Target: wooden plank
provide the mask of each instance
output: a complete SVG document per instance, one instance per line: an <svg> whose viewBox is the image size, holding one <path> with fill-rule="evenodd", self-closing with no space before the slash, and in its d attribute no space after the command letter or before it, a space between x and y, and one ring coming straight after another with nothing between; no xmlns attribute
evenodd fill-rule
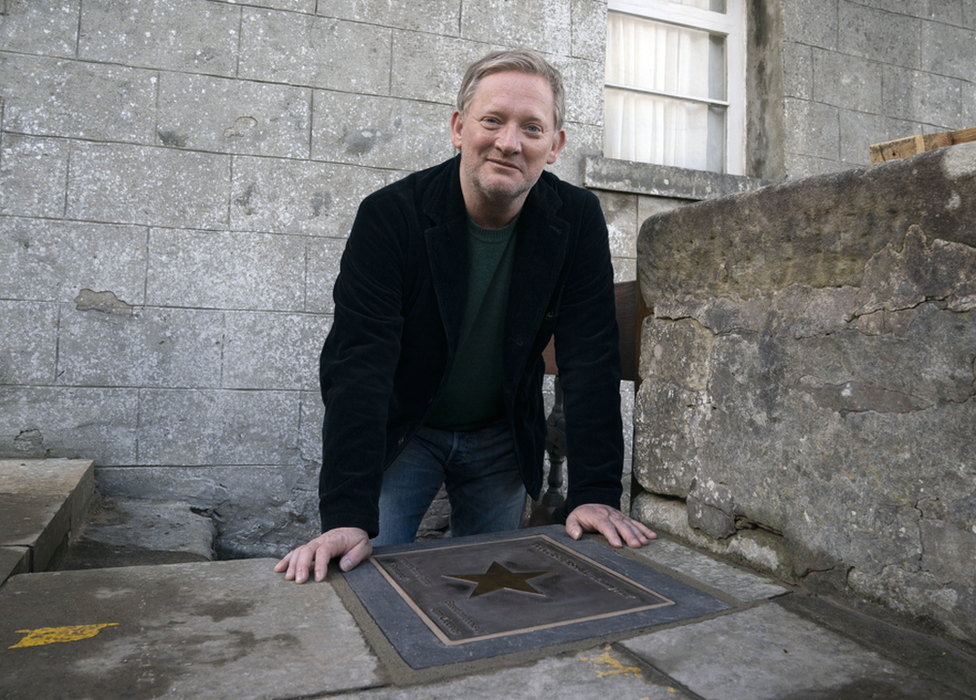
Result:
<svg viewBox="0 0 976 700"><path fill-rule="evenodd" d="M918 135L877 144L870 146L870 158L872 164L908 157L937 148L967 142L976 141L976 126L955 131Z"/></svg>

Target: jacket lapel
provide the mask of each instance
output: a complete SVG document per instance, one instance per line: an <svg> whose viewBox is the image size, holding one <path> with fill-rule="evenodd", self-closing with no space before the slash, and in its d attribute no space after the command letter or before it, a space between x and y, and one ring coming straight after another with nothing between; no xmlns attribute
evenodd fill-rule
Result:
<svg viewBox="0 0 976 700"><path fill-rule="evenodd" d="M569 223L554 214L562 204L557 193L541 178L528 197L519 220L516 254L506 316L506 336L504 355L505 377L511 378L520 376L539 329L547 313L563 268L569 237ZM515 388L506 386L506 393Z"/></svg>
<svg viewBox="0 0 976 700"><path fill-rule="evenodd" d="M468 271L466 214L460 188L458 158L454 158L453 166L442 171L433 183L424 202L424 211L431 223L425 234L426 245L431 274L431 278L448 342L448 356L452 362L457 349L467 299Z"/></svg>

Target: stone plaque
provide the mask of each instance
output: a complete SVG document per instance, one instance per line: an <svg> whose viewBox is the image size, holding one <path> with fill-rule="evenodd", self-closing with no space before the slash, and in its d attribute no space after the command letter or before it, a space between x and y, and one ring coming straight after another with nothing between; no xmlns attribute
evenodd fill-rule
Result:
<svg viewBox="0 0 976 700"><path fill-rule="evenodd" d="M588 644L590 640L715 613L730 608L729 604L591 539L572 540L560 525L525 530L376 548L371 560L342 575L341 595L352 594L379 629L368 639L379 650L386 642L415 670L571 643Z"/></svg>
<svg viewBox="0 0 976 700"><path fill-rule="evenodd" d="M371 561L399 594L444 644L453 645L641 611L674 604L671 600L558 543L543 534L479 543L456 544L423 550L372 556Z"/></svg>

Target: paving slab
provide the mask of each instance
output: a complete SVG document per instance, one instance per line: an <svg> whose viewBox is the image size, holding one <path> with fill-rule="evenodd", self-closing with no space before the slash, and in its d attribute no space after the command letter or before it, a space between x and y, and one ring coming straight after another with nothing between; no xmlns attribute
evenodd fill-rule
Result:
<svg viewBox="0 0 976 700"><path fill-rule="evenodd" d="M939 684L924 681L895 664L841 636L828 631L774 604L767 604L686 626L661 631L623 641L619 644L635 656L670 677L704 700L813 700L817 699L856 700L871 698L898 700L937 698L948 700L967 697Z"/></svg>
<svg viewBox="0 0 976 700"><path fill-rule="evenodd" d="M36 571L48 568L73 531L80 526L94 490L93 462L89 460L22 460L2 459L0 463L0 547L28 547L32 550L31 567Z"/></svg>
<svg viewBox="0 0 976 700"><path fill-rule="evenodd" d="M719 613L732 607L729 603L627 557L593 539L571 540L560 525L520 531L377 548L369 561L342 576L384 636L372 640L374 647L389 643L412 670L419 670L574 643Z"/></svg>
<svg viewBox="0 0 976 700"><path fill-rule="evenodd" d="M7 578L20 573L29 573L31 561L30 554L30 548L22 546L0 546L0 586Z"/></svg>
<svg viewBox="0 0 976 700"><path fill-rule="evenodd" d="M471 675L447 681L408 687L388 687L341 696L346 700L455 700L459 698L504 698L508 700L538 700L546 698L570 698L574 700L606 700L610 698L629 698L645 700L692 700L692 696L667 683L667 679L651 678L638 660L621 650L605 645L558 657L541 659L532 664Z"/></svg>
<svg viewBox="0 0 976 700"><path fill-rule="evenodd" d="M12 577L0 591L0 696L6 699L71 697L84 698L290 698L368 688L382 684L378 664L352 619L329 584L297 586L273 572L274 559L246 560L29 574Z"/></svg>
<svg viewBox="0 0 976 700"><path fill-rule="evenodd" d="M683 576L716 589L743 602L749 602L767 599L786 594L790 590L767 578L720 561L676 542L659 537L653 545L635 550L633 557L662 565Z"/></svg>

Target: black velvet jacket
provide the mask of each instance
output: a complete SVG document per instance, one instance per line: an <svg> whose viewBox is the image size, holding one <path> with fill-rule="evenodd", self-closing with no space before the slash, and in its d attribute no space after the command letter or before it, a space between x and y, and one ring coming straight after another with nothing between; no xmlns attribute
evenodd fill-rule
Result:
<svg viewBox="0 0 976 700"><path fill-rule="evenodd" d="M383 471L422 426L446 378L457 348L467 292L466 213L460 187L458 157L381 189L362 202L342 259L334 291L335 317L320 358L320 383L326 410L323 432L323 460L319 486L322 531L344 526L360 527L374 537L378 529L378 501ZM522 477L528 493L537 498L542 485L546 428L541 386L545 367L541 354L553 334L565 404L569 479L567 509L586 503L602 503L619 508L623 449L619 399L620 366L611 263L606 225L596 196L544 172L529 194L520 217L504 337L504 401Z"/></svg>

